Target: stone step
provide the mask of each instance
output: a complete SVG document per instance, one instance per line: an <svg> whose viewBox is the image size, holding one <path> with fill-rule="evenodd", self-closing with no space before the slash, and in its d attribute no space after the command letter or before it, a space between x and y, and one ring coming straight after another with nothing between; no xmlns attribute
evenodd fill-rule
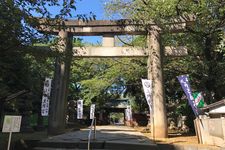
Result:
<svg viewBox="0 0 225 150"><path fill-rule="evenodd" d="M225 148L213 146L200 144L192 144L194 145L190 144L158 144L158 148L161 150L225 150Z"/></svg>
<svg viewBox="0 0 225 150"><path fill-rule="evenodd" d="M100 150L98 149L105 150L158 150L158 148L156 144L150 144L132 143L127 142L105 141L93 141L90 146L91 150ZM36 150L49 150L53 149L60 150L74 150L87 149L87 142L80 142L76 143L66 142L41 142L39 143L38 143L35 149Z"/></svg>
<svg viewBox="0 0 225 150"><path fill-rule="evenodd" d="M55 148L41 147L35 147L37 148L33 148L33 150L89 150L87 149L83 149L69 148ZM93 150L112 150L110 149L90 149Z"/></svg>
<svg viewBox="0 0 225 150"><path fill-rule="evenodd" d="M119 150L159 150L156 144L151 144L141 143L137 143L121 142L116 142L109 141L105 142L104 148L108 149Z"/></svg>
<svg viewBox="0 0 225 150"><path fill-rule="evenodd" d="M52 148L61 148L74 149L78 148L76 149L87 149L88 145L89 144L85 141L84 143L83 141L77 142L51 142L53 141L49 142L45 141L46 142L38 142L36 145L36 147L43 147L47 148L45 147ZM96 142L91 142L90 144L90 148L95 149L103 149L105 144L105 142L103 141L94 141Z"/></svg>
<svg viewBox="0 0 225 150"><path fill-rule="evenodd" d="M89 150L87 149L80 149L68 148L70 149L64 148L53 148L41 147L37 147L32 150ZM110 149L90 149L93 150L112 150Z"/></svg>

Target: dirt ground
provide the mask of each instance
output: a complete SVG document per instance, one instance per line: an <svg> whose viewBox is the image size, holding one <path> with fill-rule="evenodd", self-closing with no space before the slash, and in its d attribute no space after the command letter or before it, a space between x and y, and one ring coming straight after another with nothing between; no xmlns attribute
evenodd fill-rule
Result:
<svg viewBox="0 0 225 150"><path fill-rule="evenodd" d="M147 137L152 140L153 140L157 143L174 144L188 144L193 145L198 144L198 140L197 136L189 134L190 135L186 134L177 133L173 131L169 131L168 138L159 139L155 139L152 137L150 132L146 131L146 128L144 127L135 127L135 129L141 132Z"/></svg>

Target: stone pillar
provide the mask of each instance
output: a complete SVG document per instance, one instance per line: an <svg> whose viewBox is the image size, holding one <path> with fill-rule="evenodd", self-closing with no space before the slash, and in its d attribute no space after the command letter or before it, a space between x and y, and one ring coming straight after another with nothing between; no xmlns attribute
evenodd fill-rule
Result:
<svg viewBox="0 0 225 150"><path fill-rule="evenodd" d="M102 46L105 47L114 47L115 44L114 35L104 35L102 41Z"/></svg>
<svg viewBox="0 0 225 150"><path fill-rule="evenodd" d="M153 91L152 95L153 103L153 111L151 115L152 119L151 120L151 131L153 137L158 138L165 138L168 136L167 121L166 111L165 106L164 87L163 78L162 57L162 53L160 45L160 34L158 29L156 28L152 28L149 33L148 46L150 53L149 52L148 65L148 78L152 80L153 82L153 87L152 85Z"/></svg>
<svg viewBox="0 0 225 150"><path fill-rule="evenodd" d="M49 123L48 134L53 135L55 135L63 133L65 129L66 121L66 114L67 100L68 86L70 69L72 54L72 36L69 35L69 33L62 30L62 31L59 32L59 39L58 44L56 47L60 54L61 55L57 57L55 61L55 71L53 83L53 89L50 101L50 106Z"/></svg>

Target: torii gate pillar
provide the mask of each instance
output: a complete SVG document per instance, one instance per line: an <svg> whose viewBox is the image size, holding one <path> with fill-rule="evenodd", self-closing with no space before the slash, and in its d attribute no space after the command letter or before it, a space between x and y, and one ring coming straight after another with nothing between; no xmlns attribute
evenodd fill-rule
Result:
<svg viewBox="0 0 225 150"><path fill-rule="evenodd" d="M160 46L160 34L158 29L156 28L152 28L149 32L148 44L149 52L150 52L148 57L148 78L152 80L153 82L152 86L153 90L152 96L153 104L153 110L151 116L151 132L153 137L156 138L165 138L168 136L167 123L167 119L164 99L165 99L164 93L163 80L163 75L162 70L163 72L162 63L162 56L163 58L162 50Z"/></svg>
<svg viewBox="0 0 225 150"><path fill-rule="evenodd" d="M68 32L61 30L59 33L59 39L58 44L56 48L62 56L58 56L55 61L55 72L54 77L52 98L50 102L50 112L49 119L48 134L53 135L64 133L65 130L66 120L65 121L66 115L67 100L68 88L69 78L71 61L72 55L72 36L70 36Z"/></svg>

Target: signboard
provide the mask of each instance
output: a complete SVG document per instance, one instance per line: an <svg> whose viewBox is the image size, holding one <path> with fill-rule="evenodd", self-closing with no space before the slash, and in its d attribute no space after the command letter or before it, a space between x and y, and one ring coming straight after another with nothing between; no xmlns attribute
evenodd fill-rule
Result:
<svg viewBox="0 0 225 150"><path fill-rule="evenodd" d="M83 117L83 100L78 100L77 103L77 119L82 119Z"/></svg>
<svg viewBox="0 0 225 150"><path fill-rule="evenodd" d="M90 119L94 119L95 115L95 104L92 104L90 107Z"/></svg>
<svg viewBox="0 0 225 150"><path fill-rule="evenodd" d="M48 116L49 112L49 102L51 90L51 87L52 79L48 78L46 78L44 83L43 94L42 98L41 111L41 115L44 116Z"/></svg>
<svg viewBox="0 0 225 150"><path fill-rule="evenodd" d="M9 132L9 138L8 143L7 150L10 150L10 146L11 142L12 132L20 132L20 129L22 116L17 116L5 115L4 120L2 131L3 132Z"/></svg>
<svg viewBox="0 0 225 150"><path fill-rule="evenodd" d="M152 80L142 79L141 78L142 82L142 83L144 91L145 97L149 107L151 113L152 109Z"/></svg>
<svg viewBox="0 0 225 150"><path fill-rule="evenodd" d="M2 132L20 132L20 129L22 116L12 116L6 115L4 118L3 129L2 127Z"/></svg>

